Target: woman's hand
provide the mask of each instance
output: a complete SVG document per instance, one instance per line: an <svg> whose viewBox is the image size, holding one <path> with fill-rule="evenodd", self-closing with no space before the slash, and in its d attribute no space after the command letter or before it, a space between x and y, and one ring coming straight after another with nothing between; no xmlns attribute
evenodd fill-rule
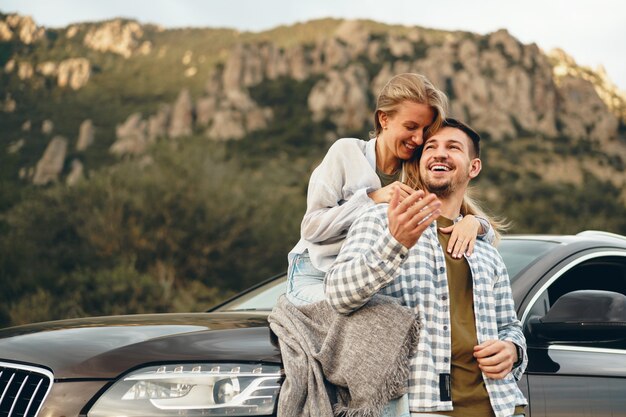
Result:
<svg viewBox="0 0 626 417"><path fill-rule="evenodd" d="M447 252L454 258L461 258L464 252L469 257L473 252L478 233L481 229L481 223L472 215L465 215L461 221L451 226L438 229L445 234L451 233L451 234L447 248Z"/></svg>
<svg viewBox="0 0 626 417"><path fill-rule="evenodd" d="M400 181L396 181L382 188L372 192L368 193L368 197L369 197L376 203L389 203L391 200L393 195L393 191L396 186L399 190L399 202L401 202L410 195L416 191Z"/></svg>

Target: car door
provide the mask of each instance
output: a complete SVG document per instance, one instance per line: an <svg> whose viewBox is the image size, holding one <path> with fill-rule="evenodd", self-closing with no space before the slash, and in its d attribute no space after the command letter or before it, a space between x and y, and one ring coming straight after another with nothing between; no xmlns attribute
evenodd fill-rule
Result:
<svg viewBox="0 0 626 417"><path fill-rule="evenodd" d="M523 309L522 319L528 344L529 365L527 371L529 407L526 415L531 417L558 416L626 416L626 327L621 327L618 337L605 338L597 337L592 341L576 336L558 340L558 336L545 338L533 333L533 324L545 318L560 298L575 291L586 290L607 291L626 295L626 251L615 249L597 250L582 252L563 261L540 281ZM572 314L578 314L575 307ZM595 293L587 291L581 294Z"/></svg>

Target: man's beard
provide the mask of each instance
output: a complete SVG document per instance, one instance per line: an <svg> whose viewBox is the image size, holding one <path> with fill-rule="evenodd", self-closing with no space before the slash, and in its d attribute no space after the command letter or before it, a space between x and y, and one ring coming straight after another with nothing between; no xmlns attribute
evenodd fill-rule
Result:
<svg viewBox="0 0 626 417"><path fill-rule="evenodd" d="M427 169L424 171L420 171L421 182L426 191L434 194L440 198L447 198L452 194L460 187L462 187L462 182L461 178L466 178L469 174L469 169L464 166L458 166L447 161L441 160L437 160L437 162L443 162L449 164L454 171L452 176L447 178L438 180L434 179L429 175L430 173Z"/></svg>
<svg viewBox="0 0 626 417"><path fill-rule="evenodd" d="M438 184L434 184L433 182L427 180L423 182L424 186L428 192L435 194L438 197L443 198L447 197L452 194L455 188L452 183L452 181L446 181Z"/></svg>

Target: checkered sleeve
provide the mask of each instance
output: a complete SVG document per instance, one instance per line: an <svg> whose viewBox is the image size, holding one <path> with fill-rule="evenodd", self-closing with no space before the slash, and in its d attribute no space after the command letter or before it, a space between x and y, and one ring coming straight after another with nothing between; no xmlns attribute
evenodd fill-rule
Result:
<svg viewBox="0 0 626 417"><path fill-rule="evenodd" d="M507 270L502 260L500 259L496 268L497 274L494 285L494 295L496 302L496 318L497 322L499 339L510 341L522 348L524 355L522 363L511 371L516 380L520 379L526 368L528 360L526 352L526 341L522 329L521 323L517 316L513 299Z"/></svg>
<svg viewBox="0 0 626 417"><path fill-rule="evenodd" d="M387 205L379 205L367 211L353 223L349 231L345 242L335 262L331 267L326 275L325 282L325 293L327 301L341 314L348 314L356 310L365 304L381 289L393 281L406 257L409 251L390 234L387 224L386 209Z"/></svg>
<svg viewBox="0 0 626 417"><path fill-rule="evenodd" d="M485 217L479 216L475 216L478 222L480 223L484 233L479 233L477 237L485 242L490 244L493 246L496 238L495 231L491 224Z"/></svg>

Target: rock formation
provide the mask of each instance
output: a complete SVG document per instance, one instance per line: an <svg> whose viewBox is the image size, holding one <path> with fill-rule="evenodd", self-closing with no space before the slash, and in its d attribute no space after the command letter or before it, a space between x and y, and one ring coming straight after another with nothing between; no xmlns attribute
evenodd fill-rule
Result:
<svg viewBox="0 0 626 417"><path fill-rule="evenodd" d="M57 180L59 175L62 171L67 150L68 140L60 136L55 136L48 145L42 157L38 162L36 166L33 182L36 185L44 185Z"/></svg>
<svg viewBox="0 0 626 417"><path fill-rule="evenodd" d="M203 119L207 121L211 126L206 130L206 135L210 138L218 140L236 139L240 139L244 137L246 133L265 128L269 122L273 119L273 113L271 109L261 107L253 101L245 89L232 88L227 90L219 92L215 97L217 103L212 114L208 114L208 109L204 109Z"/></svg>
<svg viewBox="0 0 626 417"><path fill-rule="evenodd" d="M369 121L371 111L369 107L368 96L369 82L366 71L360 64L353 64L343 71L333 70L328 73L326 77L317 83L313 88L308 98L308 106L313 115L313 120L320 122L327 116L339 129L340 134L352 131L359 131Z"/></svg>
<svg viewBox="0 0 626 417"><path fill-rule="evenodd" d="M132 113L123 124L117 126L116 131L116 141L110 148L110 152L117 155L123 155L128 154L135 155L143 153L146 149L149 143L147 135L147 122L142 119L142 115L139 113Z"/></svg>
<svg viewBox="0 0 626 417"><path fill-rule="evenodd" d="M31 63L29 62L23 61L18 63L18 69L17 73L19 78L22 80L26 80L32 78L32 77L34 73L34 69Z"/></svg>
<svg viewBox="0 0 626 417"><path fill-rule="evenodd" d="M46 134L47 135L51 134L54 129L54 124L51 120L47 119L42 122L42 133Z"/></svg>
<svg viewBox="0 0 626 417"><path fill-rule="evenodd" d="M76 151L85 151L94 141L95 134L95 130L92 121L88 119L82 122L79 129L79 135L76 146Z"/></svg>
<svg viewBox="0 0 626 417"><path fill-rule="evenodd" d="M58 65L57 63L50 61L44 61L46 62L39 63L37 66L37 72L47 77L57 76Z"/></svg>
<svg viewBox="0 0 626 417"><path fill-rule="evenodd" d="M16 62L15 59L9 59L5 65L4 67L4 71L5 73L9 73L13 72L16 66Z"/></svg>
<svg viewBox="0 0 626 417"><path fill-rule="evenodd" d="M73 159L71 163L70 172L67 176L66 181L67 186L73 186L77 184L80 180L84 178L84 167L81 161L77 159Z"/></svg>
<svg viewBox="0 0 626 417"><path fill-rule="evenodd" d="M120 55L128 59L139 46L139 42L143 36L143 30L140 24L136 22L123 22L120 18L112 21L104 23L97 27L89 30L84 39L84 44L90 48L102 52L112 52Z"/></svg>
<svg viewBox="0 0 626 417"><path fill-rule="evenodd" d="M159 138L168 136L168 127L170 123L171 113L171 106L167 104L162 104L158 112L154 115L150 116L148 123L148 140L152 142Z"/></svg>
<svg viewBox="0 0 626 417"><path fill-rule="evenodd" d="M551 138L563 136L596 140L615 137L619 122L619 112L626 108L626 98L621 96L595 72L572 73L577 67L573 61L561 57L558 65L534 44L524 45L503 29L484 36L461 32L436 32L413 27L402 32L373 33L360 21L345 21L338 25L334 33L321 38L312 44L296 44L286 48L265 40L255 43L241 43L232 48L222 68L213 73L207 87L207 93L192 104L188 93L183 92L172 106L171 117L163 113L149 117L149 139L157 138L168 124L167 135L173 137L188 135L196 128L206 128L207 137L220 140L238 139L255 130L264 129L273 118L273 110L253 101L248 90L264 82L282 77L302 81L312 77L320 78L311 89L306 103L315 121L330 120L336 127L336 133L358 132L369 128L371 123L371 107L380 89L393 75L404 72L422 72L449 95L451 114L467 121L479 130L495 140L511 139L528 134ZM187 49L182 58L182 65L189 66L194 60L194 53ZM583 114L580 100L597 110ZM612 102L613 115L606 113L607 100Z"/></svg>
<svg viewBox="0 0 626 417"><path fill-rule="evenodd" d="M33 19L29 16L22 16L15 14L9 14L0 23L0 41L8 41L16 39L27 45L37 41L42 38L45 33L44 29L37 26Z"/></svg>
<svg viewBox="0 0 626 417"><path fill-rule="evenodd" d="M6 42L12 40L13 36L13 32L9 26L5 21L0 21L0 41L2 42Z"/></svg>
<svg viewBox="0 0 626 417"><path fill-rule="evenodd" d="M169 137L174 138L191 135L193 124L193 107L190 93L187 89L180 91L179 95L172 108L171 119L168 133Z"/></svg>
<svg viewBox="0 0 626 417"><path fill-rule="evenodd" d="M566 77L570 77L582 79L590 82L598 95L610 110L619 118L626 120L626 92L619 90L615 84L609 79L604 68L600 66L597 70L579 66L572 57L562 50L556 49L547 54L553 67L553 73L557 84L560 84L560 80Z"/></svg>
<svg viewBox="0 0 626 417"><path fill-rule="evenodd" d="M58 66L58 86L63 87L68 86L75 90L79 89L87 84L91 74L91 66L89 61L85 58L75 58L62 61Z"/></svg>
<svg viewBox="0 0 626 417"><path fill-rule="evenodd" d="M17 106L16 102L12 97L10 93L6 93L5 99L4 100L2 104L2 110L6 113L10 113L14 112Z"/></svg>
<svg viewBox="0 0 626 417"><path fill-rule="evenodd" d="M606 108L591 82L580 78L569 76L559 78L560 110L558 118L562 127L560 132L571 139L583 139L588 138L597 141L603 141L616 135L618 120L612 113L606 112Z"/></svg>
<svg viewBox="0 0 626 417"><path fill-rule="evenodd" d="M14 142L10 143L8 147L7 148L7 153L10 154L14 154L18 153L25 144L26 143L24 139L22 138Z"/></svg>
<svg viewBox="0 0 626 417"><path fill-rule="evenodd" d="M74 25L63 31L49 33L75 46L80 42L93 50L109 54L105 59L119 63L123 58L138 57L132 64L145 65L162 62L172 74L165 82L177 82L181 91L173 102L161 103L156 112L144 116L135 112L117 126L115 143L109 149L116 155L139 155L160 138L183 138L196 132L214 140L241 139L258 130L268 128L278 114L283 118L285 105L271 97L284 86L300 96L288 99L289 105L301 106L296 113L320 123L327 138L345 134L365 135L372 127L372 109L379 91L393 75L404 72L421 72L449 96L450 114L468 121L489 140L497 142L498 151L508 152L513 141L520 141L538 153L568 146L597 150L608 155L601 163L595 153L583 163L564 153L562 160L541 171L537 168L538 175L559 178L570 169L592 172L599 178L616 178L615 172L626 162L626 147L623 140L626 123L626 93L619 91L601 68L594 70L578 66L565 52L557 50L547 55L534 44L523 44L503 29L483 36L466 32L447 32L415 27L391 27L355 20L325 22L316 28L314 21L307 30L325 28L318 36L304 36L305 42L274 34L240 36L247 41L223 46L215 57L191 43L182 49L154 34L153 27L143 27L136 22L117 19L103 23ZM93 81L93 71L108 71L98 55L90 51L93 62L77 57L63 61L55 60L54 56L19 54L7 57L3 69L7 79L29 80L28 87L63 87L76 90ZM45 32L28 19L13 15L0 18L0 41L35 43ZM0 108L5 112L23 110L13 97L23 97L8 89L0 98ZM85 150L93 140L93 126L84 122L76 145L79 152ZM207 72L210 76L205 91L190 91ZM49 135L53 132L52 122L43 122L42 131ZM526 162L528 170L547 162ZM580 185L585 178L581 175L569 178ZM18 149L15 135L10 150ZM170 95L172 91L169 85L162 93ZM606 173L600 173L602 163L606 164Z"/></svg>

